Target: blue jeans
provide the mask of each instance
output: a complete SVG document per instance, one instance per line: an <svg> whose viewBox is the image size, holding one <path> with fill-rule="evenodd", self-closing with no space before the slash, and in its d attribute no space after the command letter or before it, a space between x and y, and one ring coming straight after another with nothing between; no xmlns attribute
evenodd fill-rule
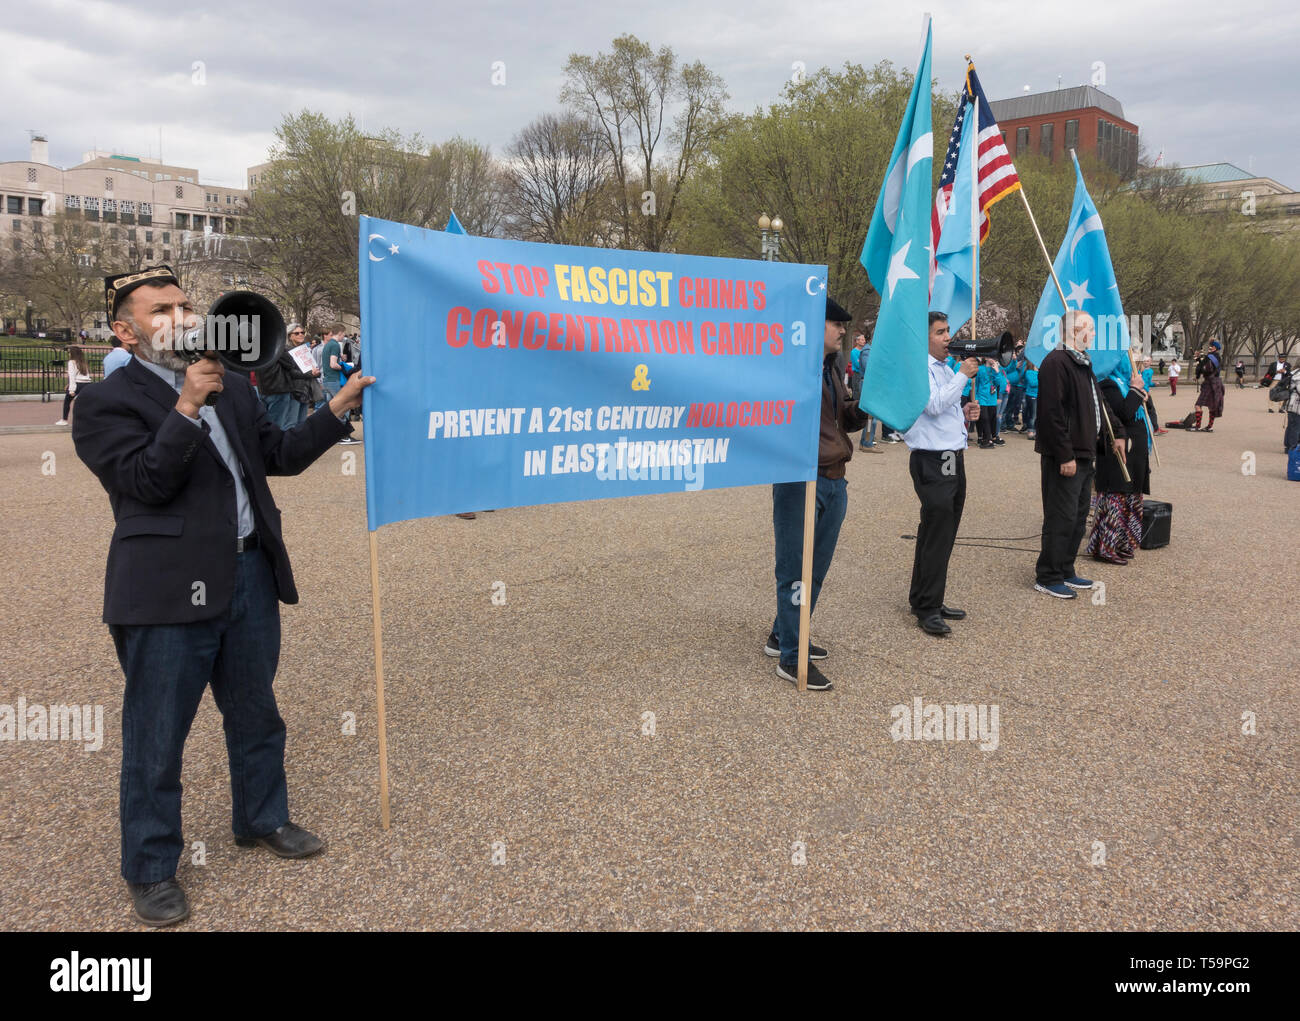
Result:
<svg viewBox="0 0 1300 1021"><path fill-rule="evenodd" d="M331 383L327 381L322 381L322 388L324 396L321 402L318 402L313 411L318 410L325 405L328 404L339 391L341 387L336 383Z"/></svg>
<svg viewBox="0 0 1300 1021"><path fill-rule="evenodd" d="M274 394L264 395L268 416L279 428L286 431L294 427L307 417L307 406L297 401L291 393Z"/></svg>
<svg viewBox="0 0 1300 1021"><path fill-rule="evenodd" d="M174 876L184 845L181 821L181 775L183 747L201 698L209 684L223 720L231 778L233 831L236 837L262 836L289 821L284 757L285 729L272 689L280 648L280 619L277 591L270 564L263 551L255 549L237 555L234 590L228 610L211 620L177 625L109 627L126 679L122 717L122 759L120 787L121 870L128 883L152 883Z"/></svg>
<svg viewBox="0 0 1300 1021"><path fill-rule="evenodd" d="M1300 442L1300 414L1288 411L1287 414L1287 422L1284 433L1284 447L1288 452Z"/></svg>
<svg viewBox="0 0 1300 1021"><path fill-rule="evenodd" d="M779 641L781 663L789 666L797 663L800 606L796 599L802 575L805 482L773 484L773 520L775 543L775 571L777 594L777 613L772 629ZM819 475L816 481L816 516L814 530L810 615L815 608L820 590L829 569L847 507L847 481L843 478L832 480Z"/></svg>
<svg viewBox="0 0 1300 1021"><path fill-rule="evenodd" d="M871 447L875 445L875 437L877 425L877 419L872 415L864 428L860 440L861 447Z"/></svg>
<svg viewBox="0 0 1300 1021"><path fill-rule="evenodd" d="M1034 431L1036 426L1036 416L1037 396L1032 396L1026 395L1022 420L1023 425L1026 431Z"/></svg>
<svg viewBox="0 0 1300 1021"><path fill-rule="evenodd" d="M1023 387L1011 387L1000 426L1004 430L1010 430L1022 409L1025 396L1025 391Z"/></svg>

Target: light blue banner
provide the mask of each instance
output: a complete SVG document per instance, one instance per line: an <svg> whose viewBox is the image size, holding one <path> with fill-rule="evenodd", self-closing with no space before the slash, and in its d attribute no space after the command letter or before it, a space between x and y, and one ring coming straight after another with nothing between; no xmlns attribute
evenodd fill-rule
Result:
<svg viewBox="0 0 1300 1021"><path fill-rule="evenodd" d="M814 479L817 467L824 332L826 267L547 245L449 234L362 216L358 238L363 366L378 381L364 393L368 528L425 516L557 502Z"/></svg>
<svg viewBox="0 0 1300 1021"><path fill-rule="evenodd" d="M931 126L931 71L932 27L927 15L921 57L907 106L859 259L882 300L873 335L871 353L864 375L860 408L896 430L906 431L923 411L929 399L928 352L929 257L933 142Z"/></svg>
<svg viewBox="0 0 1300 1021"><path fill-rule="evenodd" d="M978 304L978 280L973 278L976 266L973 251L977 246L978 228L972 224L974 181L971 166L971 146L978 147L977 113L973 103L967 103L948 212L944 221L936 253L936 271L930 301L930 310L942 312L947 316L950 334L955 335L969 320L972 307L972 290L976 292L974 301Z"/></svg>
<svg viewBox="0 0 1300 1021"><path fill-rule="evenodd" d="M1109 375L1127 354L1130 344L1129 330L1100 216L1088 192L1075 155L1076 187L1070 217L1054 267L1070 307L1090 313L1094 324L1094 337L1088 351L1095 375L1099 380ZM1065 310L1055 284L1049 275L1040 297L1026 347L1026 356L1036 366L1060 343L1062 318Z"/></svg>

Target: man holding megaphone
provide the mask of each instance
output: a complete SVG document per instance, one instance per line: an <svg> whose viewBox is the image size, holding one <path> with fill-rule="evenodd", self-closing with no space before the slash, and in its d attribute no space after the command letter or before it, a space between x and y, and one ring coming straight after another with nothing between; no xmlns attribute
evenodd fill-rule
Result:
<svg viewBox="0 0 1300 1021"><path fill-rule="evenodd" d="M298 597L267 475L297 475L353 429L338 417L361 403L363 389L375 380L355 375L325 408L288 432L271 422L242 371L255 371L277 358L285 340L283 320L270 302L245 292L218 300L205 322L198 317L169 266L106 278L106 309L112 329L133 359L80 398L72 435L77 453L107 490L116 522L107 560L104 612L125 676L120 804L121 864L138 920L154 926L178 923L190 913L185 894L174 879L182 848L180 775L183 746L203 693L209 685L223 717L231 774L234 841L244 847L261 845L282 858L306 857L323 849L323 841L290 821L284 761L285 731L272 690L280 646L279 601L296 604Z"/></svg>
<svg viewBox="0 0 1300 1021"><path fill-rule="evenodd" d="M956 373L945 363L945 355L961 351L965 344L950 342L948 319L942 312L929 312L929 400L923 412L903 436L910 450L910 472L921 507L909 596L910 608L922 630L932 635L943 637L952 631L947 621L965 619L965 611L945 605L946 573L964 507L966 488L964 453L967 446L967 423L979 417L979 405L973 400L962 409L961 400L963 390L979 369L980 359L971 355L959 363Z"/></svg>

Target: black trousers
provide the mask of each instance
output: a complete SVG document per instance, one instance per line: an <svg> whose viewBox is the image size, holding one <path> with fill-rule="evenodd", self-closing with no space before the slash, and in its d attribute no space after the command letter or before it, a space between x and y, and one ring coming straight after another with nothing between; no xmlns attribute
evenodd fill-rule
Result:
<svg viewBox="0 0 1300 1021"><path fill-rule="evenodd" d="M1076 575L1075 560L1085 529L1090 505L1095 462L1090 459L1076 459L1076 473L1070 477L1060 475L1060 462L1048 455L1040 455L1042 501L1044 517L1041 533L1040 552L1036 568L1037 583L1044 585L1059 584Z"/></svg>
<svg viewBox="0 0 1300 1021"><path fill-rule="evenodd" d="M994 437L997 409L996 405L980 405L980 415L977 425L980 444L992 444Z"/></svg>
<svg viewBox="0 0 1300 1021"><path fill-rule="evenodd" d="M921 617L937 612L944 602L948 564L963 512L966 490L966 474L964 466L964 452L913 450L910 457L910 472L921 507L909 597L912 612Z"/></svg>

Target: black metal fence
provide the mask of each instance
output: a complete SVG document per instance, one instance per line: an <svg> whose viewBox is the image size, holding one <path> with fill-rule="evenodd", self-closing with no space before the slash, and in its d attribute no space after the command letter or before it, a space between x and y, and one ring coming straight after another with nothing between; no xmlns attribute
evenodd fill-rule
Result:
<svg viewBox="0 0 1300 1021"><path fill-rule="evenodd" d="M0 395L41 395L44 400L61 395L66 391L68 382L67 371L68 356L66 347L50 345L26 345L0 344ZM90 375L96 380L102 379L102 359L112 349L107 346L82 345Z"/></svg>

